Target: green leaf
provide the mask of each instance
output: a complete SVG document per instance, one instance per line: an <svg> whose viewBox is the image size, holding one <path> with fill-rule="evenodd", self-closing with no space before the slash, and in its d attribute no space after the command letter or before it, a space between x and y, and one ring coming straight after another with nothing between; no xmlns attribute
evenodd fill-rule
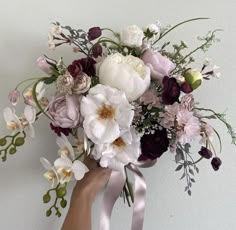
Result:
<svg viewBox="0 0 236 230"><path fill-rule="evenodd" d="M176 169L174 170L177 171L178 171L182 169L183 165L178 165Z"/></svg>

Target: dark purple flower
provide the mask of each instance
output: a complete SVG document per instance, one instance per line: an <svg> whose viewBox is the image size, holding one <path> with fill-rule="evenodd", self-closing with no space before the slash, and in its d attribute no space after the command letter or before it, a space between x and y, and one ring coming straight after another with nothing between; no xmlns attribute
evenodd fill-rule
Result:
<svg viewBox="0 0 236 230"><path fill-rule="evenodd" d="M82 67L80 63L76 60L77 61L73 61L72 64L71 63L68 67L68 70L72 77L75 78L82 73Z"/></svg>
<svg viewBox="0 0 236 230"><path fill-rule="evenodd" d="M181 91L187 94L191 93L193 90L191 86L191 85L186 82L185 82L181 84Z"/></svg>
<svg viewBox="0 0 236 230"><path fill-rule="evenodd" d="M176 79L172 77L173 78L169 78L168 76L165 76L163 80L163 88L162 99L164 104L169 105L173 104L174 102L178 101L179 95L180 97L180 88L179 84L178 84Z"/></svg>
<svg viewBox="0 0 236 230"><path fill-rule="evenodd" d="M54 126L51 122L50 125L50 126L53 131L59 136L61 136L61 132L62 133L67 136L69 136L69 134L71 131L71 129L69 128L63 128Z"/></svg>
<svg viewBox="0 0 236 230"><path fill-rule="evenodd" d="M211 151L205 147L203 146L202 146L200 151L198 153L203 157L207 159L210 159L212 156L213 155Z"/></svg>
<svg viewBox="0 0 236 230"><path fill-rule="evenodd" d="M219 170L219 168L222 163L221 159L217 157L214 157L211 162L211 164L213 168L215 171Z"/></svg>
<svg viewBox="0 0 236 230"><path fill-rule="evenodd" d="M97 58L98 56L102 56L102 46L100 44L96 44L92 49L92 53L94 58Z"/></svg>
<svg viewBox="0 0 236 230"><path fill-rule="evenodd" d="M101 36L102 32L101 28L99 27L93 27L91 28L90 28L87 34L88 35L88 39L91 41L96 39Z"/></svg>
<svg viewBox="0 0 236 230"><path fill-rule="evenodd" d="M96 61L94 59L90 58L81 58L81 59L73 61L71 65L68 66L68 70L70 74L74 77L78 76L79 75L83 72L87 74L88 76L92 76L95 75L95 67Z"/></svg>
<svg viewBox="0 0 236 230"><path fill-rule="evenodd" d="M162 130L156 130L154 134L145 134L141 139L141 150L142 154L140 156L138 160L140 161L144 161L149 159L151 160L155 160L155 159L160 157L162 154L168 150L169 142L166 129L163 128Z"/></svg>

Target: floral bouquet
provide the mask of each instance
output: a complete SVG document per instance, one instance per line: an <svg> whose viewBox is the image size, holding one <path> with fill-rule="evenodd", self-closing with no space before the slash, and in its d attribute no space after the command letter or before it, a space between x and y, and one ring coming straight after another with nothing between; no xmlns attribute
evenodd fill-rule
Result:
<svg viewBox="0 0 236 230"><path fill-rule="evenodd" d="M199 39L201 44L196 48L189 50L187 44L182 41L178 44L172 44L164 39L167 34L177 27L190 22L207 18L195 18L180 23L172 27L163 27L158 23L148 25L144 30L135 25L126 26L120 34L108 28L93 27L86 31L54 23L48 38L49 48L54 49L62 45L70 45L79 58L66 65L61 57L58 61L45 56L38 58L38 65L47 76L25 80L9 93L9 99L12 106L4 109L4 116L7 126L11 133L0 139L0 154L4 162L9 155L15 154L19 147L24 144L27 135L34 137L35 133L33 123L38 121L43 114L49 119L51 129L58 135L56 142L59 148L59 156L52 165L47 159L42 157L41 161L46 170L44 176L53 184L43 197L43 202L52 204L46 212L49 217L54 210L57 217L61 215L60 207L64 208L68 204L65 197L69 181L82 179L88 169L83 162L83 157L87 155L96 160L101 167L108 167L112 169L112 174L105 191L100 225L101 229L109 229L109 220L113 206L117 198L122 195L129 205L134 202L132 229L142 229L143 217L145 202L145 181L138 167L150 167L155 165L156 159L169 150L174 153L175 161L177 165L176 171L183 171L181 179L186 178L185 190L191 196L191 187L194 182L194 173L199 171L197 164L201 159L211 159L211 164L214 170L218 170L222 163L213 144L214 135L219 141L221 150L221 143L220 134L207 122L213 119L217 119L225 124L234 144L236 144L236 137L232 128L225 119L225 114L215 112L211 109L201 108L194 98L193 93L207 80L220 77L217 66L212 64L209 59L203 60L200 67L195 65L193 55L198 51L207 51L212 44L217 41L216 30ZM21 94L25 105L24 114L18 118L14 108L17 104ZM191 153L190 148L194 140L199 144L199 152ZM45 92L50 89L55 91L54 97L49 97ZM133 184L128 177L131 173L135 176ZM27 83L20 93L20 87Z"/></svg>

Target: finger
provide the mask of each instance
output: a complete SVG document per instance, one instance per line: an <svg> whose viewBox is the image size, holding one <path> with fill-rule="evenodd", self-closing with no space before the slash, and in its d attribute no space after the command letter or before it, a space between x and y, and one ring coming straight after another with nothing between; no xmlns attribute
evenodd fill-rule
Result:
<svg viewBox="0 0 236 230"><path fill-rule="evenodd" d="M88 168L90 170L94 169L98 167L97 162L89 156L86 155L84 158L84 162L85 164Z"/></svg>

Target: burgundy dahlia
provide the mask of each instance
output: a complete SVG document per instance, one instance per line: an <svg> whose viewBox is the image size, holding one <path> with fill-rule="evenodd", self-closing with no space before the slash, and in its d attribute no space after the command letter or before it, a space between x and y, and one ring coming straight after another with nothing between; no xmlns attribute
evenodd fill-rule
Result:
<svg viewBox="0 0 236 230"><path fill-rule="evenodd" d="M163 88L162 99L164 104L169 105L173 104L174 102L178 101L180 94L180 88L179 84L178 84L176 79L172 77L172 78L167 77L169 76L165 76L163 79Z"/></svg>
<svg viewBox="0 0 236 230"><path fill-rule="evenodd" d="M210 159L212 156L213 155L211 151L205 147L202 146L200 151L198 153L203 157L207 159Z"/></svg>
<svg viewBox="0 0 236 230"><path fill-rule="evenodd" d="M87 74L88 76L92 76L95 75L95 67L96 61L94 59L90 58L81 58L81 59L73 61L71 65L68 66L68 70L70 74L74 77L78 76L79 75L83 72Z"/></svg>
<svg viewBox="0 0 236 230"><path fill-rule="evenodd" d="M144 161L148 159L153 160L160 157L162 154L168 150L169 142L166 129L163 128L162 130L156 130L154 134L145 134L141 139L141 150L142 154L140 156L138 160L140 161Z"/></svg>
<svg viewBox="0 0 236 230"><path fill-rule="evenodd" d="M101 36L102 32L101 28L99 27L93 27L91 28L90 28L87 34L88 35L88 39L91 41L96 39Z"/></svg>
<svg viewBox="0 0 236 230"><path fill-rule="evenodd" d="M59 136L61 136L61 132L62 133L67 136L69 136L71 129L69 128L63 128L54 126L51 122L50 125L50 126L53 131Z"/></svg>
<svg viewBox="0 0 236 230"><path fill-rule="evenodd" d="M220 165L221 167L222 162L220 158L216 157L214 157L211 162L211 164L213 168L215 171L219 170Z"/></svg>

